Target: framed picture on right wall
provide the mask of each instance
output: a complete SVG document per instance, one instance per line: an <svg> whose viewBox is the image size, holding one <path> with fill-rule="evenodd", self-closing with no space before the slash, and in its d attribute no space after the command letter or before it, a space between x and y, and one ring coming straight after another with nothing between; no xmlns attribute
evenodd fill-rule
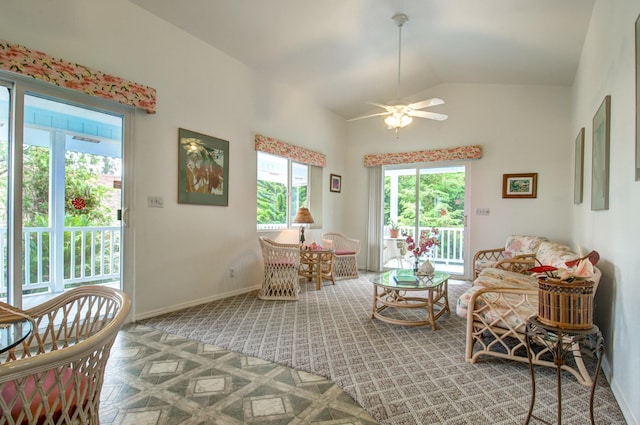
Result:
<svg viewBox="0 0 640 425"><path fill-rule="evenodd" d="M636 103L635 107L636 113L636 127L635 150L635 180L640 182L640 14L635 23L635 51L636 59L635 57L636 77Z"/></svg>
<svg viewBox="0 0 640 425"><path fill-rule="evenodd" d="M583 182L584 160L584 138L585 130L583 126L580 130L576 138L575 143L575 157L574 180L574 204L581 204L583 199Z"/></svg>
<svg viewBox="0 0 640 425"><path fill-rule="evenodd" d="M591 196L591 210L608 210L609 200L609 162L610 140L610 114L611 96L607 94L597 111L593 119L592 136L592 173Z"/></svg>

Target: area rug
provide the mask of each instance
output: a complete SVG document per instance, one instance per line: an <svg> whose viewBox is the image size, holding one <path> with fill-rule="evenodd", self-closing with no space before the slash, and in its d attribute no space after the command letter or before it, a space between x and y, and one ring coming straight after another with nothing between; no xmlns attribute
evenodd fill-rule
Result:
<svg viewBox="0 0 640 425"><path fill-rule="evenodd" d="M171 333L329 378L360 404L381 424L396 425L425 424L506 424L524 423L531 396L531 383L528 364L491 358L472 365L464 361L465 333L466 322L455 315L455 303L459 295L470 286L468 282L449 281L449 298L452 314L439 318L436 332L429 326L412 327L389 324L371 318L373 286L364 275L357 279L339 281L334 285L325 284L319 292L312 283L303 285L299 301L266 301L258 299L255 292L228 298L145 320L145 325ZM563 378L563 424L588 424L589 389L579 384L568 373ZM554 369L536 368L536 415L548 421L556 422L556 378ZM598 383L594 407L596 423L625 424L624 418L603 376ZM424 312L406 310L396 314L409 318Z"/></svg>

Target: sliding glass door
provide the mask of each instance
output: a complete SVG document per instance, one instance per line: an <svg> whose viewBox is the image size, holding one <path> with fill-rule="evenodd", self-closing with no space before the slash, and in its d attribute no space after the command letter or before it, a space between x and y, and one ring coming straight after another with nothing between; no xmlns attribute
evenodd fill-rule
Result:
<svg viewBox="0 0 640 425"><path fill-rule="evenodd" d="M432 167L414 166L392 167L384 168L383 242L383 267L388 268L412 267L413 255L407 251L406 236L408 235L417 240L423 235L438 234L439 245L430 252L436 269L458 275L464 275L465 202L465 166ZM392 231L394 227L398 227L399 235L395 236Z"/></svg>
<svg viewBox="0 0 640 425"><path fill-rule="evenodd" d="M9 157L10 152L9 138L11 122L10 117L10 112L12 108L11 100L11 85L3 83L0 79L0 268L0 300L6 300L8 294L7 290L9 277L8 276L9 257L8 240L9 221L10 215L8 199L9 199Z"/></svg>
<svg viewBox="0 0 640 425"><path fill-rule="evenodd" d="M122 233L123 189L122 175L123 163L124 115L91 107L64 99L21 88L12 94L16 87L8 83L0 87L0 200L2 255L2 276L0 282L0 298L25 309L71 287L92 284L106 284L122 288ZM14 125L20 131L11 131L10 116L15 116Z"/></svg>

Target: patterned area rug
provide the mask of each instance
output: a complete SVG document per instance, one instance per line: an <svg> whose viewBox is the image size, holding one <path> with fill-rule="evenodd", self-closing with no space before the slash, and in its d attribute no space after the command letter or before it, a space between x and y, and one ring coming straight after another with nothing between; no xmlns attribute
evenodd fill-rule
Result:
<svg viewBox="0 0 640 425"><path fill-rule="evenodd" d="M334 287L326 282L321 291L316 291L313 283L303 285L299 301L264 301L257 298L255 292L225 299L145 320L147 326L329 378L350 395L380 423L392 425L427 424L504 424L524 423L530 400L531 386L528 364L489 358L473 365L464 361L465 333L466 322L455 315L455 303L459 295L470 286L468 282L449 281L449 298L452 314L440 317L436 332L429 326L412 327L389 324L371 318L373 287L364 274L358 279L338 281ZM563 424L581 424L589 422L589 389L577 383L571 375L564 373L562 382L563 396ZM556 421L556 371L549 368L536 368L536 416L551 422ZM623 417L603 375L599 379L594 405L596 423L625 424ZM414 318L423 313L415 309L392 313Z"/></svg>

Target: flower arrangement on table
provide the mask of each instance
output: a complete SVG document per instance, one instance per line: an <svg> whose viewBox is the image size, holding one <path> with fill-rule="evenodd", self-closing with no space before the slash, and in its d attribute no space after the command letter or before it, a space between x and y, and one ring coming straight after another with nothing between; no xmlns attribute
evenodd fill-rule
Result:
<svg viewBox="0 0 640 425"><path fill-rule="evenodd" d="M425 238L421 238L418 244L408 233L404 232L402 234L407 244L407 248L413 255L415 260L415 265L414 270L418 268L418 263L419 259L422 255L426 253L433 247L439 245L439 241L438 236L439 232L437 228L433 227L430 231L430 236Z"/></svg>
<svg viewBox="0 0 640 425"><path fill-rule="evenodd" d="M542 265L536 266L529 269L538 279L546 280L555 279L567 283L583 281L590 279L594 273L594 265L599 261L600 257L598 251L591 251L588 255L578 259L565 262L566 268L547 265Z"/></svg>

